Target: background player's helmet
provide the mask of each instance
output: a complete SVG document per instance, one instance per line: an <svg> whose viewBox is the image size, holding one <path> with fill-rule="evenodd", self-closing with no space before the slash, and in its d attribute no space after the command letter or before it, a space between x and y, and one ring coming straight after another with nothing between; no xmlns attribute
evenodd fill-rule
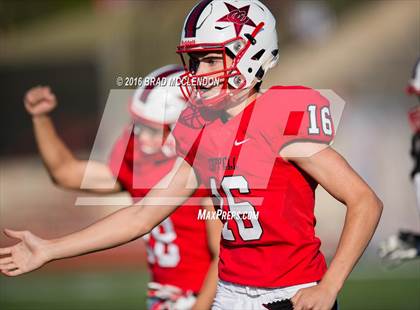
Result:
<svg viewBox="0 0 420 310"><path fill-rule="evenodd" d="M183 67L176 65L168 65L154 71L142 80L142 86L136 90L131 100L129 108L133 120L135 124L134 129L134 134L139 134L141 130L139 124L157 128L163 126L163 132L168 133L163 135L162 145L161 150L166 156L171 157L175 155L175 140L170 132L177 120L180 114L187 104L178 85L179 76L185 71ZM143 152L147 153L146 149L142 149Z"/></svg>
<svg viewBox="0 0 420 310"><path fill-rule="evenodd" d="M186 98L196 104L200 103L213 108L221 108L221 103L227 95L231 95L240 90L250 88L263 79L266 72L278 63L278 43L275 18L266 6L257 0L203 0L196 5L188 15L184 24L180 44L177 50L181 57L187 72L183 75L182 92ZM201 52L223 52L224 69L219 71L200 75L195 75L186 60L188 53ZM200 97L199 86L194 87L188 86L192 77L205 77L223 80L222 92L212 97L206 98ZM227 68L226 59L227 55L234 57L232 65ZM232 90L227 89L229 84Z"/></svg>
<svg viewBox="0 0 420 310"><path fill-rule="evenodd" d="M177 80L184 71L183 67L176 65L168 65L154 71L142 80L142 86L135 91L129 107L133 120L140 123L151 126L172 125L176 122L181 112L185 107L185 101L178 85Z"/></svg>
<svg viewBox="0 0 420 310"><path fill-rule="evenodd" d="M413 68L411 79L409 81L407 88L407 92L410 94L414 94L418 96L420 96L420 57Z"/></svg>
<svg viewBox="0 0 420 310"><path fill-rule="evenodd" d="M420 59L419 57L412 70L412 74L407 87L407 93L411 95L416 95L420 102ZM412 107L408 113L409 122L411 126L413 131L416 135L419 141L420 133L420 105L415 105L417 106ZM420 160L419 165L420 167ZM413 147L414 150L414 144Z"/></svg>

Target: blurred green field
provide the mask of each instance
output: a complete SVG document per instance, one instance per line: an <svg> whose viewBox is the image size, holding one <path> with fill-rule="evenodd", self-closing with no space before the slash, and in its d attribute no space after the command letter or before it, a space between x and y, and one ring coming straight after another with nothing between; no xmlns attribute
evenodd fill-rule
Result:
<svg viewBox="0 0 420 310"><path fill-rule="evenodd" d="M126 271L80 272L74 272L44 273L38 272L21 277L15 278L0 277L0 309L4 310L9 309L44 309L101 309L105 310L110 309L132 309L141 310L145 309L146 286L148 279L147 271L131 270Z"/></svg>
<svg viewBox="0 0 420 310"><path fill-rule="evenodd" d="M134 309L138 310L145 309L145 292L148 276L145 271L135 270L104 272L65 272L55 273L41 271L18 278L0 277L0 309L4 310L15 309ZM383 278L361 278L357 276L348 281L339 298L340 310L369 310L373 309L388 310L420 309L420 272L418 263L408 268L412 276L408 278L406 273L401 274L405 277L398 277L399 271L388 272Z"/></svg>

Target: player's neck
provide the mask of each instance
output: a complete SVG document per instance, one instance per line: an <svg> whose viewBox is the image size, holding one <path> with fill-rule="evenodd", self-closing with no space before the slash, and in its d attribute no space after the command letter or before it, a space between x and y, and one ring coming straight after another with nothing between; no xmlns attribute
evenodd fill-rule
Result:
<svg viewBox="0 0 420 310"><path fill-rule="evenodd" d="M228 119L232 118L239 114L251 103L258 97L259 93L253 89L253 90L249 92L247 97L243 100L237 104L235 104L227 108L225 111Z"/></svg>

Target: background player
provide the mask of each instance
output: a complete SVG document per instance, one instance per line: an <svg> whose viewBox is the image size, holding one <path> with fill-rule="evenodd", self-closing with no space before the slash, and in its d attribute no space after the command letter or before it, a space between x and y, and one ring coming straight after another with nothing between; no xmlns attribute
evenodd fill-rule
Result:
<svg viewBox="0 0 420 310"><path fill-rule="evenodd" d="M391 267L396 266L405 261L420 257L420 234L415 232L404 230L400 230L399 233L391 236L380 244L379 250L379 254L386 264ZM416 205L420 215L420 105L417 105L410 110L408 116L413 133L410 153L415 163L410 175L414 185L417 201ZM408 94L416 96L420 104L420 57L413 68L411 77L407 90Z"/></svg>
<svg viewBox="0 0 420 310"><path fill-rule="evenodd" d="M77 255L119 245L147 232L169 214L192 193L200 181L204 181L220 201L227 200L228 205L223 205L224 210L234 207L249 209L255 192L264 198L262 205L256 206L261 213L258 221L245 222L238 218L225 220L219 273L224 283L220 281L214 309L263 309L263 305L292 297L295 309L331 309L344 282L366 247L379 220L382 204L370 188L334 150L314 144L296 143L279 154L281 147L295 139L285 141L282 129L286 117L296 108L303 120L302 129L306 134L313 132L312 141L330 143L333 132L332 123L327 123L325 116L322 127L310 126L312 110L329 106L317 92L303 88L274 88L255 101L259 95L255 86L261 82L267 70L277 62L275 21L268 9L258 1L202 1L193 10L187 19L179 52L192 54L188 76L213 75L222 82L220 86L193 88L192 97L206 106L203 110L194 106L184 111L178 124L179 153L186 159L179 159L175 169L157 185L169 185L164 191L153 188L145 198L135 206L123 209L79 232L53 240L43 240L28 232L7 232L21 239L20 244L0 250L7 256L0 261L2 272L12 276L35 269L50 260ZM313 203L315 187L318 183L347 207L346 219L338 248L328 270L319 251L319 241L314 235ZM276 165L269 183L278 187L260 188L255 180L263 172L274 167L262 163L264 154L274 157ZM250 130L243 127L255 113L260 118L258 123L261 127L258 138L244 136ZM220 171L211 175L207 159L221 160L226 153L228 158ZM235 165L229 155L239 155L241 145L250 161ZM293 149L311 146L312 157L294 157ZM150 206L150 198L157 204L170 197L171 205L157 208ZM251 134L257 134L259 128L252 128ZM190 138L198 132L196 143ZM222 112L208 111L218 107ZM249 184L243 183L243 178L251 180ZM231 176L232 171L244 173ZM204 148L199 147L200 139L204 144ZM322 117L315 117L319 125ZM109 233L118 227L118 233Z"/></svg>
<svg viewBox="0 0 420 310"><path fill-rule="evenodd" d="M185 108L185 102L178 87L153 86L141 87L134 93L130 106L132 121L113 147L108 165L102 162L82 160L77 158L56 133L53 122L48 115L57 105L55 96L48 87L36 87L28 91L24 99L26 109L32 116L35 137L42 159L51 178L57 186L80 191L85 174L93 188L84 191L94 191L105 194L126 191L137 201L146 195L149 189L172 168L175 158L175 147L173 138L170 132L180 113ZM148 309L190 309L195 302L194 309L205 309L210 307L214 295L217 276L217 268L219 223L212 221L196 221L200 206L189 206L181 208L156 227L145 238L152 281L149 285L148 300ZM175 65L168 65L151 73L147 78L165 78L169 81L178 77L183 68ZM102 189L106 184L115 184L114 188ZM199 295L196 302L194 295ZM191 240L196 240L192 246Z"/></svg>

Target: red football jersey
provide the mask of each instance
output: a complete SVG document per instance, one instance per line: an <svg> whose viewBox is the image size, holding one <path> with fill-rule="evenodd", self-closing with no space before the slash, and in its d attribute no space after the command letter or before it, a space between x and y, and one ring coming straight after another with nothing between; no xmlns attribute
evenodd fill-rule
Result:
<svg viewBox="0 0 420 310"><path fill-rule="evenodd" d="M151 271L152 281L162 284L168 284L176 286L186 291L190 290L196 293L200 290L209 267L211 258L207 242L207 237L205 221L196 219L201 206L188 205L180 207L169 217L154 229L144 238L147 242L148 265ZM130 193L134 201L141 200L156 183L170 171L175 161L175 157L168 157L162 153L147 155L140 151L138 141L132 133L130 127L117 141L114 146L110 158L109 165L112 171L124 189Z"/></svg>
<svg viewBox="0 0 420 310"><path fill-rule="evenodd" d="M320 240L315 236L314 193L317 183L291 162L286 161L278 154L282 148L296 141L309 141L328 144L332 141L334 130L328 101L314 90L302 87L273 87L255 101L251 103L238 115L228 120L223 120L223 115L192 107L184 110L175 128L174 133L177 143L177 153L188 161L214 198L215 207L223 212L219 213L224 224L222 234L219 267L219 276L222 280L242 285L261 287L282 287L321 280L326 270L325 260L320 250Z"/></svg>

